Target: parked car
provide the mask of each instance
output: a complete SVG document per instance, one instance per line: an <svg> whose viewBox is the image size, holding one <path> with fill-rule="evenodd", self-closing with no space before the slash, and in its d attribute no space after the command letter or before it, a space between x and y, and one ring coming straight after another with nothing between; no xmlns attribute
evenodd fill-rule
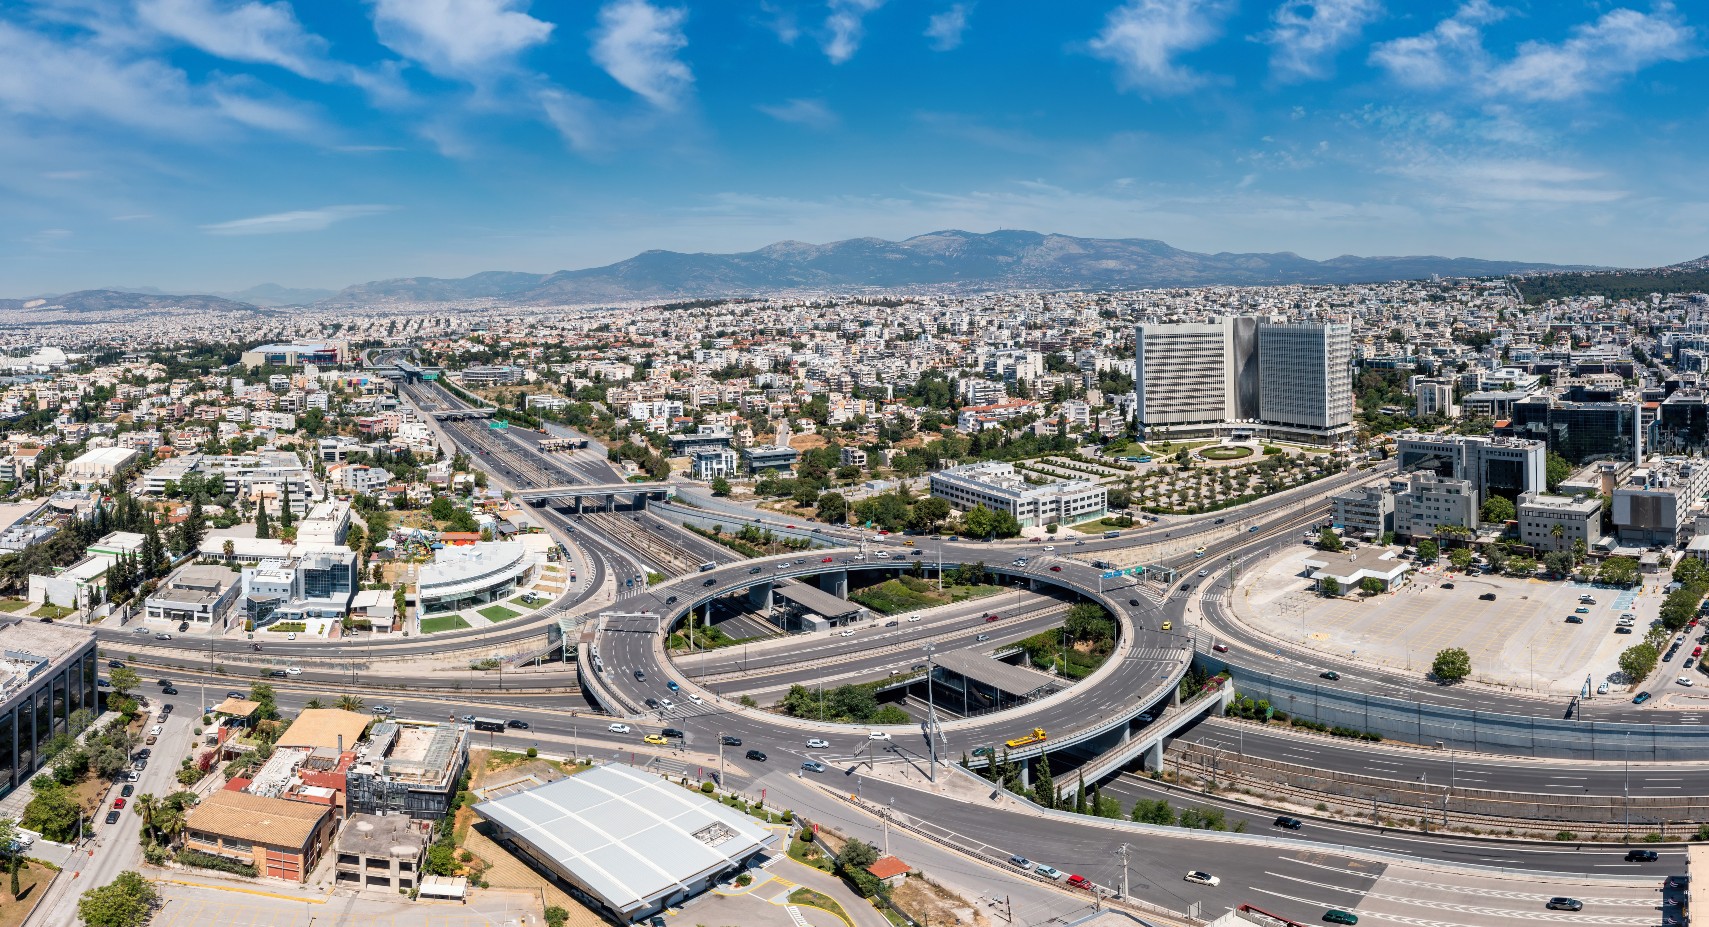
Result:
<svg viewBox="0 0 1709 927"><path fill-rule="evenodd" d="M118 797L113 800L112 808L117 809L124 809L127 799L123 797Z"/></svg>
<svg viewBox="0 0 1709 927"><path fill-rule="evenodd" d="M1492 592L1487 592L1479 595L1479 599L1483 601L1494 601L1497 599L1497 595Z"/></svg>
<svg viewBox="0 0 1709 927"><path fill-rule="evenodd" d="M115 824L121 819L121 812L117 810L110 810L106 816L105 820L108 825Z"/></svg>
<svg viewBox="0 0 1709 927"><path fill-rule="evenodd" d="M1025 857L1017 854L1009 858L1010 863L1025 871L1031 870L1033 863Z"/></svg>
<svg viewBox="0 0 1709 927"><path fill-rule="evenodd" d="M121 789L121 796L127 798L133 795L135 790L135 785L126 783Z"/></svg>
<svg viewBox="0 0 1709 927"><path fill-rule="evenodd" d="M1063 877L1064 873L1054 867L1043 864L1039 864L1036 868L1036 873L1046 878L1055 880Z"/></svg>
<svg viewBox="0 0 1709 927"><path fill-rule="evenodd" d="M1584 624L1584 618L1577 614L1567 615L1566 623L1580 624Z"/></svg>
<svg viewBox="0 0 1709 927"><path fill-rule="evenodd" d="M1065 883L1071 887L1088 890L1092 889L1092 883L1081 875L1075 874L1070 874Z"/></svg>

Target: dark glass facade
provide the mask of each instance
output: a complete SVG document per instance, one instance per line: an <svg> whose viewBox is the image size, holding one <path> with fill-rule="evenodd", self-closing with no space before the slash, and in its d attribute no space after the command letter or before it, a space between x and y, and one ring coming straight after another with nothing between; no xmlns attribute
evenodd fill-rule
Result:
<svg viewBox="0 0 1709 927"><path fill-rule="evenodd" d="M46 762L42 748L55 736L68 731L70 714L82 709L98 712L98 661L92 639L85 648L70 660L48 665L0 706L0 796L10 793Z"/></svg>
<svg viewBox="0 0 1709 927"><path fill-rule="evenodd" d="M1632 459L1633 453L1634 418L1640 409L1629 403L1553 404L1546 401L1524 401L1514 404L1510 428L1512 434L1517 437L1544 441L1550 450L1576 466L1598 459Z"/></svg>

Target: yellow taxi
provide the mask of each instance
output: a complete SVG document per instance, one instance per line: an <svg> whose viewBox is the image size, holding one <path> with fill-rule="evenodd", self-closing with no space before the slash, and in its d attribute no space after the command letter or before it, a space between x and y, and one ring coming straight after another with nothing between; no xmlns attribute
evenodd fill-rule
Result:
<svg viewBox="0 0 1709 927"><path fill-rule="evenodd" d="M668 742L666 738L658 734L647 734L644 738L644 742L648 744L659 745L666 745Z"/></svg>

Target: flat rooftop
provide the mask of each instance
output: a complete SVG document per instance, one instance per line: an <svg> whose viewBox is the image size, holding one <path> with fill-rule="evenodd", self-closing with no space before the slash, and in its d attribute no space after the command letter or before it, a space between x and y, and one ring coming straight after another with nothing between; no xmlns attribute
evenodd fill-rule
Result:
<svg viewBox="0 0 1709 927"><path fill-rule="evenodd" d="M1066 685L1066 680L1037 670L1008 664L973 650L961 649L944 651L935 655L934 662L936 666L978 682L986 684L1008 694L1024 698L1035 695L1042 690Z"/></svg>

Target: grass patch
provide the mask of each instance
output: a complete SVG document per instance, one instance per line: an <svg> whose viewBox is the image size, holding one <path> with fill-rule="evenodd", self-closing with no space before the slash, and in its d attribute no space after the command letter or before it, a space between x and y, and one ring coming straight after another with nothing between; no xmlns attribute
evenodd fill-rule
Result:
<svg viewBox="0 0 1709 927"><path fill-rule="evenodd" d="M0 611L11 613L19 611L29 606L30 603L24 599L5 599L0 601Z"/></svg>
<svg viewBox="0 0 1709 927"><path fill-rule="evenodd" d="M504 606L496 604L477 610L477 613L491 621L497 622L517 617L522 613Z"/></svg>
<svg viewBox="0 0 1709 927"><path fill-rule="evenodd" d="M1250 447L1240 446L1215 446L1204 448L1198 451L1198 455L1208 460L1219 461L1237 460L1252 456L1254 452Z"/></svg>
<svg viewBox="0 0 1709 927"><path fill-rule="evenodd" d="M669 577L662 573L651 571L646 573L648 586L653 586L661 584L668 581Z"/></svg>
<svg viewBox="0 0 1709 927"><path fill-rule="evenodd" d="M471 626L463 619L456 614L423 619L420 623L422 633L428 634L467 628Z"/></svg>
<svg viewBox="0 0 1709 927"><path fill-rule="evenodd" d="M546 603L544 597L540 597L533 602L527 602L520 598L515 598L508 600L509 604L530 610L537 609Z"/></svg>
<svg viewBox="0 0 1709 927"><path fill-rule="evenodd" d="M43 604L37 608L33 614L39 617L58 620L72 614L74 610L63 606Z"/></svg>
<svg viewBox="0 0 1709 927"><path fill-rule="evenodd" d="M832 865L826 854L820 847L819 842L808 842L798 839L791 839L788 854L791 858L803 864L828 873L832 871Z"/></svg>
<svg viewBox="0 0 1709 927"><path fill-rule="evenodd" d="M48 885L58 870L50 864L42 861L30 860L25 868L18 873L20 896L17 902L0 905L0 927L18 927L30 916L45 893ZM9 890L9 876L5 889Z"/></svg>
<svg viewBox="0 0 1709 927"><path fill-rule="evenodd" d="M1107 648L1098 648L1070 641L1068 647L1063 649L1060 631L1045 631L1021 641L1019 645L1027 652L1034 667L1046 671L1054 668L1059 675L1072 680L1083 679L1101 667L1113 649L1113 641Z"/></svg>
<svg viewBox="0 0 1709 927"><path fill-rule="evenodd" d="M791 892L788 899L791 904L796 905L813 907L828 911L841 919L846 923L852 923L848 916L840 904L828 896L808 888L803 887Z"/></svg>
<svg viewBox="0 0 1709 927"><path fill-rule="evenodd" d="M993 595L1003 591L1003 587L988 584L968 585L947 585L939 592L935 581L905 575L849 593L849 599L884 615L893 615L950 603Z"/></svg>

